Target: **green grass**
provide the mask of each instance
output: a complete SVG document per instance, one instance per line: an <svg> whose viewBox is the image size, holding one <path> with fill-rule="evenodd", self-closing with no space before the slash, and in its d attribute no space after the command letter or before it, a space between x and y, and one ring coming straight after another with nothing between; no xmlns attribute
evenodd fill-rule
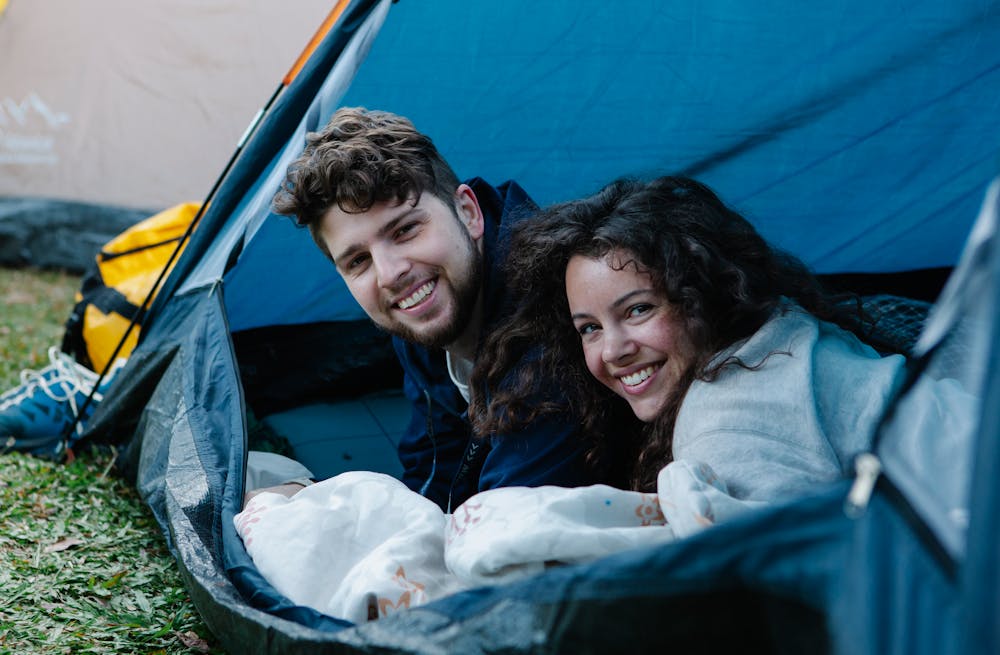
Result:
<svg viewBox="0 0 1000 655"><path fill-rule="evenodd" d="M18 382L18 372L25 368L39 368L48 364L47 350L49 346L60 345L64 324L73 306L73 296L79 285L79 278L57 272L26 270L12 270L0 268L0 386L5 391Z"/></svg>
<svg viewBox="0 0 1000 655"><path fill-rule="evenodd" d="M132 487L114 475L112 453L96 451L81 453L71 464L61 465L15 453L0 455L0 655L46 653L222 653L191 603L158 526ZM18 385L20 369L47 366L47 348L59 344L80 278L59 273L0 269L0 391Z"/></svg>

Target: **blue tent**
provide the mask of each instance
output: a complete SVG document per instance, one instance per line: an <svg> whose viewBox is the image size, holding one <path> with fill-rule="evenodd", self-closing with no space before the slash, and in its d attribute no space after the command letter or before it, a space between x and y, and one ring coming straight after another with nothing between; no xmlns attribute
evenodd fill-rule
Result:
<svg viewBox="0 0 1000 655"><path fill-rule="evenodd" d="M967 433L952 436L965 446L944 453L946 486L906 445L906 396L883 428L878 454L884 469L866 506L844 513L850 480L671 545L555 570L514 585L469 591L375 622L357 626L291 604L259 577L231 525L243 494L249 408L274 424L328 432L295 445L297 454L325 475L350 467L392 470L392 439L407 419L398 391L374 375L364 397L311 397L310 392L334 389L346 374L384 366L385 346L306 234L268 209L286 166L338 106L359 105L402 113L433 138L461 176L516 180L543 204L591 193L615 176L685 173L705 181L752 220L767 238L833 280L874 288L901 285L910 295L934 298L943 274L955 267L990 182L1000 166L1000 4L976 0L940 2L854 1L819 7L787 2L521 1L486 6L440 1L342 0L338 19L295 80L276 99L212 197L212 202L147 317L142 340L91 421L91 436L126 444L124 464L163 527L195 603L210 627L231 652L646 652L670 647L702 653L727 647L780 652L931 653L998 652L998 498L1000 374L996 312L1000 263L986 210L978 244L949 285L913 360L914 382L959 370L983 402ZM278 367L309 387L304 408L266 387ZM289 343L328 344L297 366L295 352L261 360L260 354ZM362 349L372 358L346 357Z"/></svg>

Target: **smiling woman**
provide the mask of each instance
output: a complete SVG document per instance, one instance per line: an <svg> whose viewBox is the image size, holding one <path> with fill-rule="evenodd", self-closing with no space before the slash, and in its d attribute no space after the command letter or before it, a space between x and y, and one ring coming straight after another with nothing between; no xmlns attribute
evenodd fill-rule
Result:
<svg viewBox="0 0 1000 655"><path fill-rule="evenodd" d="M531 408L529 390L542 371L559 371L568 413L586 427L592 460L623 462L630 473L622 483L638 490L653 490L664 468L679 460L709 466L735 500L772 502L846 474L855 454L865 451L903 372L903 356L882 356L851 332L863 335L870 323L860 309L849 313L825 294L814 277L798 260L772 249L744 218L726 206L709 188L689 178L665 177L646 183L624 180L613 183L592 197L551 207L515 231L506 267L518 306L512 317L489 335L482 360L495 362L491 369L475 371L479 383L502 391L472 404L479 431L484 434L545 409ZM509 369L527 353L537 353L530 374L519 379L519 387L504 383ZM620 418L625 408L644 425L635 427Z"/></svg>
<svg viewBox="0 0 1000 655"><path fill-rule="evenodd" d="M575 255L569 260L566 270L566 291L573 322L580 335L587 368L596 379L627 401L638 418L643 421L651 421L660 413L666 400L679 385L696 354L679 311L658 292L651 276L634 261L634 257L625 251L613 251L602 259Z"/></svg>

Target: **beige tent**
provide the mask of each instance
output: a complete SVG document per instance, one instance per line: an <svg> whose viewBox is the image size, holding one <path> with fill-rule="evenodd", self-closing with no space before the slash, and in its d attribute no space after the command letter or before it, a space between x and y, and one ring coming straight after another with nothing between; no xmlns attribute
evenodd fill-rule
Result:
<svg viewBox="0 0 1000 655"><path fill-rule="evenodd" d="M54 199L151 210L205 197L255 113L266 101L333 6L333 0L143 0L0 0L0 202L10 197Z"/></svg>

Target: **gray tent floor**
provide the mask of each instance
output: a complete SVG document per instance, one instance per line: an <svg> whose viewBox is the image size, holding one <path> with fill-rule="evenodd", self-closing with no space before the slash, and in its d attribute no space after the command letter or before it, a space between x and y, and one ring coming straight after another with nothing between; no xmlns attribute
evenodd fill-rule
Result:
<svg viewBox="0 0 1000 655"><path fill-rule="evenodd" d="M310 469L317 479L324 479L347 471L362 470L382 472L398 478L403 474L397 455L397 445L410 420L410 404L401 390L379 392L348 400L311 404L267 416L262 422L289 441L294 450L295 459Z"/></svg>

